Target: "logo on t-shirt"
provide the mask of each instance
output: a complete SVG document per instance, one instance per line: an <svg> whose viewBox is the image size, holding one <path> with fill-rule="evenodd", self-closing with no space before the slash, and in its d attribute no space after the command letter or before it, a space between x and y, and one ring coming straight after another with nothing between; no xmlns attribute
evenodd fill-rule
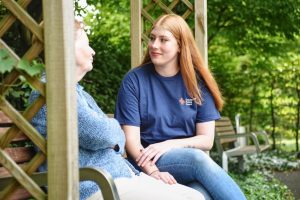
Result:
<svg viewBox="0 0 300 200"><path fill-rule="evenodd" d="M193 99L189 99L187 98L183 99L182 96L179 100L179 103L182 105L191 106L193 103Z"/></svg>

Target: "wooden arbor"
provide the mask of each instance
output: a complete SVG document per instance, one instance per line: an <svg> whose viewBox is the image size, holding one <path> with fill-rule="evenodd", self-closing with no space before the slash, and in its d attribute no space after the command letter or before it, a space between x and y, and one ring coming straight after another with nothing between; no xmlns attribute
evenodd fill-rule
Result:
<svg viewBox="0 0 300 200"><path fill-rule="evenodd" d="M49 187L48 194L49 199L78 199L78 186L79 180L77 156L78 151L77 138L77 122L75 94L75 82L73 73L74 61L73 29L74 25L73 6L73 1L43 0L44 14L44 25L35 21L26 11L26 7L30 4L31 0L1 0L1 2L9 11L7 15L0 20L0 49L6 49L16 62L21 58L1 39L16 20L22 23L31 33L36 38L25 54L19 56L30 61L37 57L44 50L46 62L47 83L46 92L44 84L20 70L16 68L5 76L0 86L0 109L16 124L2 135L0 135L0 163L14 176L17 181L11 182L0 194L0 199L6 199L8 194L18 185L17 182L29 191L37 199L45 199L46 195L34 181L28 176L34 172L45 159L47 154L48 160L49 174L48 183ZM11 85L22 76L36 89L40 92L42 96L25 110L22 114L15 109L6 99L6 94ZM21 168L13 161L4 149L10 144L10 142L22 131L40 150L31 161ZM48 112L47 116L48 120L48 146L42 136L30 125L29 121L41 107L45 102L45 96L47 100Z"/></svg>
<svg viewBox="0 0 300 200"><path fill-rule="evenodd" d="M73 27L74 21L72 0L43 0L44 24L36 22L26 11L26 7L30 4L31 0L1 0L1 2L9 11L8 15L0 19L0 49L6 49L16 62L22 57L28 60L33 60L44 50L45 54L47 79L46 91L44 84L38 80L31 77L22 70L15 69L6 75L0 86L0 109L12 120L15 125L0 136L0 163L14 176L16 180L7 185L6 189L0 193L0 199L5 199L18 183L30 191L35 199L45 199L46 195L30 177L30 176L47 157L49 170L48 179L48 199L78 199L78 173L77 158L78 150L75 96L74 63ZM175 0L171 2L159 0L147 1L131 0L132 18L131 28L132 32L132 66L139 64L142 56L142 42L147 42L147 33L149 29L145 29L147 23L152 23L154 19L151 15L151 10L159 8L162 13L172 13L177 6L187 6L182 16L187 19L194 11L196 20L195 27L195 37L205 60L207 63L206 32L206 0L194 0L194 4L186 0ZM14 82L18 80L21 76L43 95L22 113L15 109L6 98L7 91ZM21 131L41 150L31 161L21 168L16 165L4 150ZM2 39L5 34L16 20L22 23L36 39L24 55L17 55ZM48 121L48 144L30 124L29 121L47 100L48 111L47 115Z"/></svg>
<svg viewBox="0 0 300 200"><path fill-rule="evenodd" d="M164 13L174 13L182 16L186 20L194 16L194 24L195 22L194 31L195 39L204 59L206 65L207 67L207 18L206 14L207 6L207 0L175 0L171 1L165 0L131 0L131 65L132 67L140 65L143 55L144 47L146 46L149 39L148 38L152 24L158 16Z"/></svg>

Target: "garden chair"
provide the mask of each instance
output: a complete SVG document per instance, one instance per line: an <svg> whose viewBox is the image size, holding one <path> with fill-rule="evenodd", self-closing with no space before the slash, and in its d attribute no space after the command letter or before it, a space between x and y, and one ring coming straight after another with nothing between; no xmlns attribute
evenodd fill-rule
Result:
<svg viewBox="0 0 300 200"><path fill-rule="evenodd" d="M222 117L221 119L216 121L215 130L215 142L217 149L219 158L221 159L222 167L225 171L228 171L228 157L237 157L240 171L244 171L244 161L243 156L247 154L251 154L258 153L262 152L268 149L270 146L267 135L265 131L252 132L248 132L243 133L239 132L237 133L233 127L232 123L228 117ZM243 138L247 141L246 139L251 139L253 144L249 144L246 142L237 142L239 138ZM260 145L257 135L262 135L263 141Z"/></svg>

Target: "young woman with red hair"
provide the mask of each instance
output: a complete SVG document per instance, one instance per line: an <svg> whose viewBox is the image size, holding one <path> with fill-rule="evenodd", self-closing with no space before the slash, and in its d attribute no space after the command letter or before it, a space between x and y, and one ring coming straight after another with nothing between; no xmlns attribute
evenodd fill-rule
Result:
<svg viewBox="0 0 300 200"><path fill-rule="evenodd" d="M137 168L155 178L170 184L178 182L196 189L206 194L206 199L231 200L235 199L241 200L246 198L238 186L225 171L221 168L205 153L213 147L215 120L220 118L219 112L222 108L223 102L221 94L217 84L208 68L204 63L189 27L183 18L174 14L160 16L154 24L151 31L147 50L142 64L128 73L125 77L120 88L117 100L115 116L122 126L126 136L126 148L129 159Z"/></svg>

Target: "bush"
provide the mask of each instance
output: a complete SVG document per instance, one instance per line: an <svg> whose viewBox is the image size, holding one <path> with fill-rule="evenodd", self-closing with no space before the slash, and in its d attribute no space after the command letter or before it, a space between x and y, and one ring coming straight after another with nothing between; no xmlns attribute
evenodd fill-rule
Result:
<svg viewBox="0 0 300 200"><path fill-rule="evenodd" d="M241 188L245 194L248 200L258 200L262 199L271 200L291 200L295 199L290 189L285 185L278 180L272 175L274 171L284 171L295 170L300 169L300 160L297 159L297 153L286 152L277 150L273 150L256 155L257 154L249 155L245 156L245 170L242 174L238 169L237 164L237 158L229 158L229 171L231 176L238 184ZM216 152L212 151L209 155L218 163L220 163L220 160Z"/></svg>
<svg viewBox="0 0 300 200"><path fill-rule="evenodd" d="M287 186L283 184L272 176L273 175L269 174L262 173L258 171L253 171L255 172L250 172L242 174L230 174L233 178L236 181L243 191L245 195L248 200L293 200L295 199L292 193L287 187Z"/></svg>
<svg viewBox="0 0 300 200"><path fill-rule="evenodd" d="M282 171L295 170L300 169L300 160L296 158L298 157L296 152L286 152L278 150L272 150L274 151L270 151L256 155L256 154L246 156L245 159L245 167L248 172L252 169L254 169L262 171L274 171L274 170L278 171Z"/></svg>

